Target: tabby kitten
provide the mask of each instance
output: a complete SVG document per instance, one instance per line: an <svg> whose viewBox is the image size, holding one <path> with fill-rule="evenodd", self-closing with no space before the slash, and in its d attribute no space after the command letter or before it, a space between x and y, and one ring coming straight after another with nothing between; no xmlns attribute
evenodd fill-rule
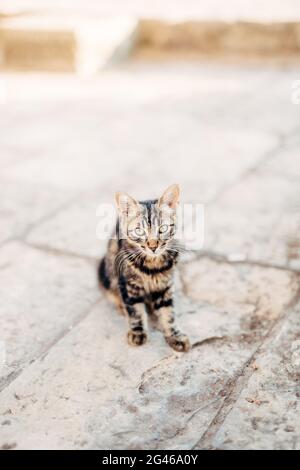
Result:
<svg viewBox="0 0 300 470"><path fill-rule="evenodd" d="M173 276L179 253L179 248L174 238L176 226L176 210L179 200L179 185L172 185L163 194L159 200L137 201L125 193L119 192L115 195L118 212L116 239L111 238L108 245L107 253L100 263L98 273L100 282L109 295L119 308L128 318L129 328L127 338L130 345L138 346L144 344L147 339L147 314L153 314L158 320L167 343L174 349L178 351L188 351L190 347L189 339L177 329L175 322L173 299Z"/></svg>

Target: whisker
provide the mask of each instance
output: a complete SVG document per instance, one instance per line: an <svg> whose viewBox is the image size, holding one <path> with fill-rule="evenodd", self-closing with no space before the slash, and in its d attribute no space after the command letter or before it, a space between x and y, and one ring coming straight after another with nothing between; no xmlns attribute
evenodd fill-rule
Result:
<svg viewBox="0 0 300 470"><path fill-rule="evenodd" d="M138 256L142 254L139 249L133 248L129 248L131 249L122 249L116 256L114 264L115 266L115 270L118 276L120 275L127 260L131 261L135 260Z"/></svg>

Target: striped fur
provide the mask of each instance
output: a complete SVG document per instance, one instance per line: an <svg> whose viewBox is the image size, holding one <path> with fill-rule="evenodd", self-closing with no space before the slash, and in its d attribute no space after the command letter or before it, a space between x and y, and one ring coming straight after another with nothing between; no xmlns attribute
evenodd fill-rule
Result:
<svg viewBox="0 0 300 470"><path fill-rule="evenodd" d="M117 193L116 199L119 212L119 216L116 226L117 237L109 240L106 256L101 260L98 271L99 279L102 286L128 320L129 328L127 335L129 344L138 346L145 343L147 339L147 313L153 314L157 319L167 342L172 348L178 351L186 351L191 347L188 338L179 331L175 322L173 292L173 277L180 250L174 238L176 223L176 206L178 202L179 189L176 184L167 189L159 200L143 201L139 202L124 193Z"/></svg>

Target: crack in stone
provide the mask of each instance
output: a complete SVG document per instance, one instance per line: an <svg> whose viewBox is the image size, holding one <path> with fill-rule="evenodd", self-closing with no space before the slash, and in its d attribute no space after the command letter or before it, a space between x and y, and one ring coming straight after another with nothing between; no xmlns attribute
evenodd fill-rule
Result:
<svg viewBox="0 0 300 470"><path fill-rule="evenodd" d="M200 250L202 251L195 252L195 256L190 259L185 261L181 261L179 265L179 272L180 270L180 264L184 266L196 261L203 259L209 259L218 263L223 264L227 264L232 266L237 265L243 265L248 266L259 267L269 269L275 269L292 273L299 275L300 274L300 270L296 269L286 266L281 265L262 262L258 260L244 259L246 260L230 260L226 255L208 250ZM182 278L182 273L180 273L180 278Z"/></svg>
<svg viewBox="0 0 300 470"><path fill-rule="evenodd" d="M70 331L76 327L84 320L88 317L94 308L102 299L102 297L96 299L87 309L72 322L72 325L67 326L52 342L48 344L44 350L39 353L38 357L34 358L34 362L39 359L42 361L45 359L49 352L52 348L54 346L64 338Z"/></svg>
<svg viewBox="0 0 300 470"><path fill-rule="evenodd" d="M0 378L0 393L8 386L23 372L23 368L18 368L10 373L10 374L4 377Z"/></svg>
<svg viewBox="0 0 300 470"><path fill-rule="evenodd" d="M50 350L66 336L72 329L80 324L92 311L95 306L101 301L102 297L100 297L88 307L88 309L82 314L75 319L71 326L69 325L65 328L49 343L34 357L23 363L18 363L18 369L14 370L7 376L0 378L0 393L6 388L14 381L25 371L27 367L33 365L37 360L43 361L48 354Z"/></svg>
<svg viewBox="0 0 300 470"><path fill-rule="evenodd" d="M70 257L84 260L90 263L94 263L98 262L99 258L87 255L83 255L73 252L50 247L46 245L39 244L30 242L26 240L20 240L20 241L30 248L36 249L40 251L46 252L57 256L68 257Z"/></svg>
<svg viewBox="0 0 300 470"><path fill-rule="evenodd" d="M253 337L253 334L240 334L242 335L224 336L215 336L209 337L199 341L194 342L191 349L195 349L215 342L230 343L248 342L248 343L257 341L257 336ZM144 393L144 384L147 377L150 374L155 370L159 368L162 364L175 361L179 359L182 355L181 353L175 354L163 358L150 368L145 370L142 375L137 388L139 393L142 394Z"/></svg>
<svg viewBox="0 0 300 470"><path fill-rule="evenodd" d="M193 343L192 345L192 349L194 349L207 344L210 344L217 341L224 341L228 340L228 337L226 336L212 336L199 341Z"/></svg>
<svg viewBox="0 0 300 470"><path fill-rule="evenodd" d="M224 344L227 343L238 343L242 342L245 343L245 342L249 344L250 343L257 341L258 336L253 334L254 333L249 334L243 333L244 334L229 336L214 336L206 338L200 341L196 342L192 344L192 349L195 349L204 345L210 344L216 342L220 342Z"/></svg>
<svg viewBox="0 0 300 470"><path fill-rule="evenodd" d="M261 165L265 163L270 159L274 157L285 147L286 135L282 136L282 135L277 134L278 142L270 149L265 153L262 156L257 163L243 172L233 181L223 185L217 193L207 204L208 206L217 203L227 191L231 190L233 188L249 176L257 172Z"/></svg>
<svg viewBox="0 0 300 470"><path fill-rule="evenodd" d="M174 434L168 436L167 439L169 440L174 438L181 434L183 434L186 428L189 423L194 417L196 415L200 412L217 402L220 401L220 397L217 397L209 402L193 411L182 426L175 430Z"/></svg>
<svg viewBox="0 0 300 470"><path fill-rule="evenodd" d="M144 392L144 382L147 374L148 374L159 367L162 363L178 359L178 357L175 353L171 355L163 358L161 359L152 366L144 371L141 376L140 380L137 386L138 392L141 394L145 393Z"/></svg>
<svg viewBox="0 0 300 470"><path fill-rule="evenodd" d="M243 180L249 176L257 172L261 166L271 159L275 157L279 152L285 148L287 140L289 139L289 135L287 134L282 134L278 133L277 136L278 141L276 145L262 156L257 163L250 168L244 172L239 182Z"/></svg>
<svg viewBox="0 0 300 470"><path fill-rule="evenodd" d="M204 410L204 409L217 402L220 400L220 397L218 397L213 400L212 400L203 406L200 407L193 411L187 419L185 424L184 426L184 430L187 425L193 418L199 412Z"/></svg>
<svg viewBox="0 0 300 470"><path fill-rule="evenodd" d="M110 367L114 370L115 370L120 373L120 375L124 378L128 378L128 375L127 374L122 367L117 364L112 363L108 363L109 367Z"/></svg>
<svg viewBox="0 0 300 470"><path fill-rule="evenodd" d="M82 197L84 193L79 193L81 194L76 193L78 194L71 196L70 194L70 198L66 201L65 201L55 209L46 214L45 214L39 219L28 226L19 237L21 240L26 239L30 232L34 229L48 220L54 217L61 212L66 209Z"/></svg>

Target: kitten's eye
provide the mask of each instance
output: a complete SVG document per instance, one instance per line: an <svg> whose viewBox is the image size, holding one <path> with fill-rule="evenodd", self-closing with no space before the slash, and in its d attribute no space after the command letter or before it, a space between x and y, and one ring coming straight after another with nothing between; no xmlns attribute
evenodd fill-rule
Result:
<svg viewBox="0 0 300 470"><path fill-rule="evenodd" d="M145 230L141 228L136 228L133 232L135 236L139 237L143 237L145 234Z"/></svg>
<svg viewBox="0 0 300 470"><path fill-rule="evenodd" d="M167 232L169 228L169 226L165 224L164 224L160 226L159 231L162 235L163 234Z"/></svg>

